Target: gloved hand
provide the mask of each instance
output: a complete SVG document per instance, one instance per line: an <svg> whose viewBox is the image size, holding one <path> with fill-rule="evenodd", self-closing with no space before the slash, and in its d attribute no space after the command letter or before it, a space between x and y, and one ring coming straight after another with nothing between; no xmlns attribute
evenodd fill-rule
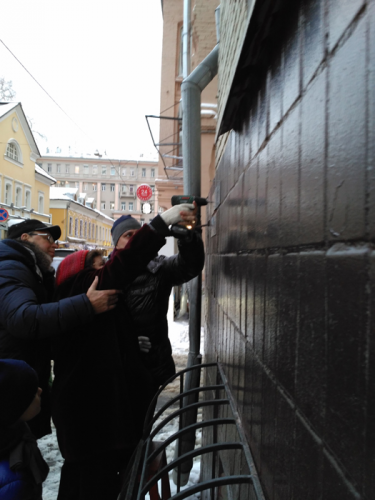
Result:
<svg viewBox="0 0 375 500"><path fill-rule="evenodd" d="M183 211L188 212L190 211L193 212L195 208L195 204L189 204L185 203L185 204L176 205L171 208L160 214L161 217L167 226L183 221L187 221L188 217L182 217L179 213Z"/></svg>
<svg viewBox="0 0 375 500"><path fill-rule="evenodd" d="M149 338L144 336L139 336L138 339L140 351L144 353L148 353L152 346Z"/></svg>

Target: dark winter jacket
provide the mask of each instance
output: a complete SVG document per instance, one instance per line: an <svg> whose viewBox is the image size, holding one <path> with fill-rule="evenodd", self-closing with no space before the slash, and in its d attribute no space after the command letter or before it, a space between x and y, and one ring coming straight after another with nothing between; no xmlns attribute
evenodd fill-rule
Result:
<svg viewBox="0 0 375 500"><path fill-rule="evenodd" d="M57 339L54 351L55 366L55 377L52 390L52 417L56 426L59 445L63 457L69 461L80 460L114 450L121 450L133 448L141 436L144 415L151 398L152 379L150 373L143 367L140 357L138 342L132 332L131 319L129 315L124 316L124 308L118 305L115 309L97 316L94 324L73 328L68 336L62 336ZM57 289L57 299L83 292L89 288L95 276L99 278L98 289L116 288L121 289L143 271L150 260L165 243L164 238L145 225L130 239L126 249L114 251L110 260L101 270L85 269L63 282Z"/></svg>
<svg viewBox="0 0 375 500"><path fill-rule="evenodd" d="M171 345L168 336L168 329L167 314L170 294L173 286L179 285L189 281L195 277L202 271L204 264L204 253L203 242L198 234L192 233L191 239L178 240L179 253L170 257L156 256L148 265L144 273L137 277L129 288L125 290L125 301L132 318L134 326L134 332L136 336L145 336L150 338L152 347L148 354L142 354L143 361L152 373L156 389L176 372L172 354Z"/></svg>
<svg viewBox="0 0 375 500"><path fill-rule="evenodd" d="M42 484L48 473L49 469L38 448L35 439L26 423L22 422L5 428L0 427L0 500L42 500Z"/></svg>
<svg viewBox="0 0 375 500"><path fill-rule="evenodd" d="M30 422L30 427L37 438L50 433L49 383L51 354L50 350L50 341L51 337L70 331L73 326L89 323L95 315L86 294L64 300L59 303L49 303L53 298L54 276L52 271L41 276L37 271L33 254L21 242L14 240L2 240L0 246L0 358L23 360L37 371L40 386L43 390L42 397L42 412Z"/></svg>

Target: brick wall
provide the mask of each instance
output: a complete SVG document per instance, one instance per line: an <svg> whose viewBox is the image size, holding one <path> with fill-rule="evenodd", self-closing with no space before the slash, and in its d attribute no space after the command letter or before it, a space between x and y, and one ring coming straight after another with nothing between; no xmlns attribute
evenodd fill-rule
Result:
<svg viewBox="0 0 375 500"><path fill-rule="evenodd" d="M225 368L251 448L267 499L329 500L370 499L375 498L375 306L375 216L374 118L375 111L375 0L301 0L284 20L282 36L253 96L240 131L230 133L218 165L210 196L220 200L206 244L206 361L219 360ZM237 45L229 39L239 10L245 2L223 2L220 65L228 64L231 48ZM222 467L229 467L230 459L222 454ZM220 75L231 74L233 68L220 68ZM255 498L243 490L240 498ZM208 461L203 461L205 474L209 474ZM235 464L232 474L239 470L241 464ZM226 83L221 75L220 85Z"/></svg>

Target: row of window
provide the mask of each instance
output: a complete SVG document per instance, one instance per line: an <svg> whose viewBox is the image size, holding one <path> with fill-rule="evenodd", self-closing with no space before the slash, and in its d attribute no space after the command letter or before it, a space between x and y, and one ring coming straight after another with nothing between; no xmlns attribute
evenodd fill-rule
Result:
<svg viewBox="0 0 375 500"><path fill-rule="evenodd" d="M13 195L12 197L13 189L13 184L6 182L4 188L4 204L9 205L13 203L16 208L25 208L29 210L31 209L31 192L29 189L25 189L24 199L22 193L22 188L19 186L16 187L15 192L15 198L13 202ZM38 200L38 213L44 213L44 193L39 193Z"/></svg>
<svg viewBox="0 0 375 500"><path fill-rule="evenodd" d="M114 175L127 176L127 169L123 167L108 167L110 170L110 175ZM56 173L59 174L65 173L68 174L70 173L70 165L66 163L63 167L61 164L56 164ZM91 175L98 175L98 165L91 166ZM83 165L83 174L88 175L90 167L87 165ZM129 168L129 175L132 177L136 175L136 168ZM48 173L53 173L53 167L51 163L47 163L47 169ZM107 166L101 166L101 175L107 175ZM141 168L141 177L147 177L147 168ZM79 176L80 172L80 166L74 166L74 173ZM155 177L155 169L151 167L150 172L150 177L153 178Z"/></svg>
<svg viewBox="0 0 375 500"><path fill-rule="evenodd" d="M110 229L101 227L93 223L85 221L81 219L75 218L73 222L73 217L69 217L69 235L72 236L88 239L100 241L110 241Z"/></svg>

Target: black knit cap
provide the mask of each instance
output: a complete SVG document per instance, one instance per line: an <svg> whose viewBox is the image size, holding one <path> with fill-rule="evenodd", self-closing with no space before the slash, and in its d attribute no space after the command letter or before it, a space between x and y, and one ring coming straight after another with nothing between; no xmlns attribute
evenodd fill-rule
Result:
<svg viewBox="0 0 375 500"><path fill-rule="evenodd" d="M22 415L30 405L35 397L38 389L38 378L36 372L25 362L20 360L6 359L0 359L0 426L5 427L15 423Z"/></svg>
<svg viewBox="0 0 375 500"><path fill-rule="evenodd" d="M15 239L21 236L22 234L37 231L47 231L51 234L55 241L58 240L61 235L61 230L58 225L52 226L48 226L41 221L34 219L29 219L20 223L11 225L8 229L8 239Z"/></svg>
<svg viewBox="0 0 375 500"><path fill-rule="evenodd" d="M129 215L124 215L115 221L111 230L112 237L114 245L116 246L119 239L122 234L132 229L138 230L142 227L140 223L136 219Z"/></svg>

